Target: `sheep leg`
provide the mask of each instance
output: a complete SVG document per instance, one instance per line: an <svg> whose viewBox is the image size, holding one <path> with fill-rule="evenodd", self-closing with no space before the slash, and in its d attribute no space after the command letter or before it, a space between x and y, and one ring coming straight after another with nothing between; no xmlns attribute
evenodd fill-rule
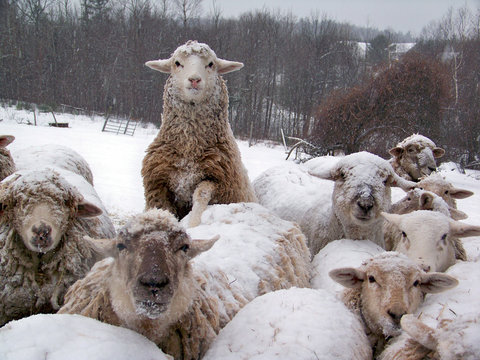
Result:
<svg viewBox="0 0 480 360"><path fill-rule="evenodd" d="M146 210L154 208L163 209L169 211L176 216L178 215L175 207L170 199L175 197L174 196L165 185L157 185L154 191L149 191L145 190L146 204Z"/></svg>
<svg viewBox="0 0 480 360"><path fill-rule="evenodd" d="M188 227L193 227L198 226L201 222L201 216L205 209L206 209L215 189L215 184L210 181L202 181L196 188L193 194L192 199L192 209L190 215L189 223Z"/></svg>

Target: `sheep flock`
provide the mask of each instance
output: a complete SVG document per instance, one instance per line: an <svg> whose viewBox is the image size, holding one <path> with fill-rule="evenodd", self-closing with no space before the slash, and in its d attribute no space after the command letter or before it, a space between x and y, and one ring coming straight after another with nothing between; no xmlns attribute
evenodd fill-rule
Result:
<svg viewBox="0 0 480 360"><path fill-rule="evenodd" d="M475 195L460 182L450 183L436 164L446 151L421 134L411 135L386 151L388 159L366 152L315 158L300 164L285 160L280 166L263 165L262 171L254 176L248 173L229 123L229 95L223 75L242 69L243 63L219 58L207 44L188 40L167 58L145 62L148 68L168 74L163 93L162 124L136 166L145 206L140 212L127 212L120 218L104 204L96 189L108 186L104 179L96 181L97 168L71 147L41 142L34 146L23 146L22 132L0 135L0 359L171 359L294 359L422 360L480 359L480 313L478 279L480 272L480 224L471 224L461 201Z"/></svg>

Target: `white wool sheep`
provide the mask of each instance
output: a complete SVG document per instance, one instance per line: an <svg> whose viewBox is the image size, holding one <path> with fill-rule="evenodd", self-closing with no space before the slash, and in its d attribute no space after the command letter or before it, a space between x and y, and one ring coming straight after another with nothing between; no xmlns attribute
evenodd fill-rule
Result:
<svg viewBox="0 0 480 360"><path fill-rule="evenodd" d="M11 321L0 329L0 359L5 360L28 360L37 359L60 360L104 360L108 359L123 360L174 360L169 356L164 354L155 344L139 334L131 330L106 324L80 315L58 314L38 314L16 321Z"/></svg>
<svg viewBox="0 0 480 360"><path fill-rule="evenodd" d="M203 215L204 221L216 223L209 230L205 224L189 230L205 233L213 230L222 237L211 249L193 259L197 255L211 247L218 237L211 240L191 240L174 216L165 210L152 209L131 219L119 233L117 237L118 254L115 259L109 258L97 263L89 274L70 288L66 296L65 305L60 309L59 313L77 313L137 331L156 343L162 350L178 359L200 359L220 329L226 325L240 308L255 297L268 291L296 286L307 286L310 272L309 263L310 255L303 236L297 227L279 219L256 204L236 204L211 206ZM229 262L231 268L221 269L222 261ZM241 228L250 228L246 233L236 233ZM217 207L224 209L215 213ZM251 220L256 226L248 225Z"/></svg>
<svg viewBox="0 0 480 360"><path fill-rule="evenodd" d="M382 214L388 221L396 226L401 233L401 237L394 245L394 250L405 254L412 259L420 264L425 271L438 271L442 272L455 263L455 259L459 257L459 246L464 251L459 238L464 237L476 236L480 235L480 227L453 220L449 217L439 212L423 210L418 210L404 215L383 213ZM466 255L464 252L461 257L466 261Z"/></svg>
<svg viewBox="0 0 480 360"><path fill-rule="evenodd" d="M94 243L83 236L89 236L95 238L112 238L115 232L112 223L102 211L103 207L98 197L93 201L95 192L92 186L81 176L70 173L68 180L58 172L50 169L30 171L17 171L0 184L0 274L0 326L10 320L42 312L52 312L58 310L63 301L63 297L68 287L86 274L96 261L103 257L103 251ZM91 187L87 197L82 195L77 188L84 189Z"/></svg>
<svg viewBox="0 0 480 360"><path fill-rule="evenodd" d="M480 304L478 300L480 296L480 289L477 285L480 274L480 268L476 262L459 262L448 269L446 273L458 279L459 283L457 287L445 292L426 296L425 301L414 314L418 320L411 317L402 319L402 326L406 331L389 345L381 355L380 360L418 360L429 358L444 360L477 359L480 353L479 324ZM419 326L422 330L423 335L417 332ZM417 322L421 321L423 325Z"/></svg>
<svg viewBox="0 0 480 360"><path fill-rule="evenodd" d="M313 167L309 170L310 174L325 180L330 180L334 181L333 193L326 194L323 190L324 182L318 182L317 194L313 193L311 204L298 203L299 193L304 192L305 185L312 182L307 174L300 169L291 167L284 171L280 169L270 169L261 174L253 183L254 189L261 204L271 209L281 217L297 222L308 239L310 249L313 255L331 241L343 238L363 240L370 240L382 247L385 247L383 235L383 219L380 215L380 211L388 211L391 205L391 197L390 186L397 186L408 191L415 183L403 179L398 176L387 161L375 155L365 152L360 152L343 157L331 168Z"/></svg>
<svg viewBox="0 0 480 360"><path fill-rule="evenodd" d="M405 179L413 181L419 181L420 178L429 174L436 170L436 163L435 159L444 156L445 150L436 146L434 142L427 137L417 134L413 134L399 143L393 148L388 151L394 157L389 160L395 172Z"/></svg>
<svg viewBox="0 0 480 360"><path fill-rule="evenodd" d="M238 70L243 67L242 63L219 59L208 45L194 41L189 41L176 49L169 59L150 61L145 64L155 70L170 74L164 88L162 124L157 136L147 149L143 162L142 172L146 204L146 208L162 208L168 210L181 219L192 210L189 227L199 225L201 214L209 204L222 204L257 201L242 162L240 153L228 121L228 95L225 83L220 75Z"/></svg>
<svg viewBox="0 0 480 360"><path fill-rule="evenodd" d="M84 158L71 148L64 146L53 144L49 144L45 145L28 147L14 152L13 156L17 170L39 170L47 168L66 170L83 177L89 184L93 185L93 175L89 165Z"/></svg>
<svg viewBox="0 0 480 360"><path fill-rule="evenodd" d="M302 360L319 359L328 360L332 359L343 360L372 360L372 353L370 344L363 330L362 324L345 306L341 301L325 290L291 288L287 290L280 290L258 297L244 307L220 333L213 343L203 359L208 360L231 360L290 359ZM301 327L292 327L292 324L301 324ZM334 313L336 318L331 319Z"/></svg>
<svg viewBox="0 0 480 360"><path fill-rule="evenodd" d="M15 164L10 152L6 147L12 142L14 141L15 137L10 135L0 135L0 181L12 174L15 170Z"/></svg>
<svg viewBox="0 0 480 360"><path fill-rule="evenodd" d="M353 311L362 321L375 353L379 354L383 349L385 342L389 337L400 335L400 320L403 315L414 312L422 302L425 294L439 292L449 289L457 285L458 281L451 276L441 273L426 273L412 260L402 254L395 252L384 252L373 257L357 268L350 267L335 269L330 272L330 277L347 288L343 294L343 300L347 307Z"/></svg>
<svg viewBox="0 0 480 360"><path fill-rule="evenodd" d="M452 208L457 209L456 199L462 199L467 198L473 195L473 192L466 189L456 188L441 175L439 174L433 174L421 178L419 182L416 184L416 188L429 191L434 193L443 198L448 205ZM461 220L462 218L457 217L456 220ZM464 215L463 219L468 216Z"/></svg>

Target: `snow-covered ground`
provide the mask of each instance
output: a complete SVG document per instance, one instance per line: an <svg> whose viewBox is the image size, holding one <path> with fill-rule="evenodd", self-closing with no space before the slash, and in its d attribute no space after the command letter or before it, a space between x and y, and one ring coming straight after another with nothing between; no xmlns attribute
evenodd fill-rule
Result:
<svg viewBox="0 0 480 360"><path fill-rule="evenodd" d="M0 107L0 135L14 135L16 140L7 147L12 152L34 145L55 144L69 146L83 156L90 165L94 176L94 185L108 212L117 227L122 225L129 216L144 211L143 187L140 173L145 150L154 138L158 130L152 126L138 127L133 137L102 132L104 118L61 114L56 115L58 122L69 122L69 128L55 128L47 125L53 121L52 114L37 114L37 127L26 123L33 123L33 113L8 107ZM465 175L458 172L454 164L443 164L440 172L457 187L464 188L472 191L476 194L469 198L457 201L459 209L470 216L463 222L480 225L480 172L468 171ZM255 179L264 169L284 164L286 156L282 147L269 147L265 145L248 146L246 142L238 141L243 161L248 170L251 180ZM21 335L9 337L9 349L40 345L37 341L25 342L25 336L35 339L38 331L52 333L63 327L61 322L54 324L45 318L45 328L36 331L34 326L27 326ZM480 236L463 239L471 263L480 261ZM2 353L2 341L6 341L5 332L0 331L0 358L17 359L12 353ZM80 332L95 332L94 327L85 322L79 323ZM393 200L398 200L404 195L403 191L396 188L392 190ZM284 324L290 329L300 328L304 325L300 322ZM465 304L472 303L467 290L462 296ZM48 346L43 348L46 353L56 350ZM454 301L461 304L463 299L457 296ZM259 333L258 337L269 337L268 333ZM71 351L82 347L76 342ZM438 297L444 304L448 296ZM338 348L343 346L342 339L338 339ZM139 351L135 358L142 358ZM71 336L77 336L77 332L71 332ZM299 342L291 345L304 346ZM296 342L295 337L290 337L291 341ZM299 198L299 202L307 200ZM86 358L93 359L89 354ZM314 191L323 191L318 188ZM335 314L330 315L335 319Z"/></svg>

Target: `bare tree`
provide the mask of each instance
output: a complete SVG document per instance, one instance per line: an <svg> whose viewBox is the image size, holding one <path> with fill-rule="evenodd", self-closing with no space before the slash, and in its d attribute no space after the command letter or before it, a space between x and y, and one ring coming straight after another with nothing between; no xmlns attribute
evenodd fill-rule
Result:
<svg viewBox="0 0 480 360"><path fill-rule="evenodd" d="M176 13L180 18L183 25L184 29L186 29L190 20L201 15L201 7L203 0L173 0L174 9Z"/></svg>

